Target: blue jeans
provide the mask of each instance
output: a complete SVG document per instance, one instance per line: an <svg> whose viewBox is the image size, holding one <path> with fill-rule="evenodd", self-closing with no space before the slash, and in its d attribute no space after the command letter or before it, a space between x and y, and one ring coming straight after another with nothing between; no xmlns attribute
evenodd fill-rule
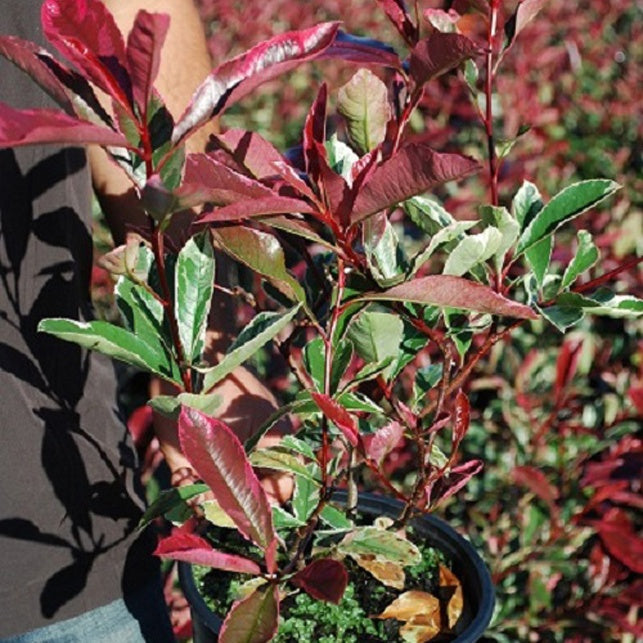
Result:
<svg viewBox="0 0 643 643"><path fill-rule="evenodd" d="M4 639L0 643L176 643L173 634L161 588L158 581L147 585L124 598L119 599L107 605L82 614L76 617L16 636Z"/></svg>

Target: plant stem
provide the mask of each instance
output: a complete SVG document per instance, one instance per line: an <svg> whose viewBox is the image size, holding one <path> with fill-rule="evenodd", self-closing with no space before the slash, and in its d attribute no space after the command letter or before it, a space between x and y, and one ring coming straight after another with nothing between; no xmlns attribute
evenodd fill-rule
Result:
<svg viewBox="0 0 643 643"><path fill-rule="evenodd" d="M499 8L499 0L491 0L487 38L486 68L485 89L486 107L484 123L487 136L488 157L491 200L492 205L497 206L499 202L498 189L498 175L497 160L495 151L495 147L493 123L493 104L492 106L494 73L493 64L494 44L497 27Z"/></svg>

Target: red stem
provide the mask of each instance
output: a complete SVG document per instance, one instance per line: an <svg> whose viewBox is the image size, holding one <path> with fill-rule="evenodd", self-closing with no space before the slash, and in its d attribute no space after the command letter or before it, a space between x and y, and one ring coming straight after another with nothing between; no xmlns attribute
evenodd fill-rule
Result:
<svg viewBox="0 0 643 643"><path fill-rule="evenodd" d="M492 205L497 206L499 202L498 191L498 176L497 161L495 151L495 147L493 125L493 112L492 103L494 72L493 69L493 56L494 44L497 26L499 7L499 0L492 0L490 8L489 21L487 36L486 71L485 86L486 108L484 123L486 129L488 154L491 201Z"/></svg>

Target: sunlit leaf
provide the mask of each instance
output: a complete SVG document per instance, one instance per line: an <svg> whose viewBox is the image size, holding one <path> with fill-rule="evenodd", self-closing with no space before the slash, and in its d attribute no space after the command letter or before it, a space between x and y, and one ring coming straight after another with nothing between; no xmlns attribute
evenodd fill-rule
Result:
<svg viewBox="0 0 643 643"><path fill-rule="evenodd" d="M374 527L357 527L347 534L337 546L340 551L351 556L367 556L379 561L386 561L400 564L406 566L420 563L421 554L417 547L406 538L394 532Z"/></svg>
<svg viewBox="0 0 643 643"><path fill-rule="evenodd" d="M257 589L241 601L234 603L231 610L226 617L222 626L218 639L219 643L264 643L272 639L277 630L279 613L278 586L271 584Z"/></svg>
<svg viewBox="0 0 643 643"><path fill-rule="evenodd" d="M445 275L461 276L470 271L471 269L495 255L500 247L502 240L502 235L498 229L494 227L487 227L484 231L478 234L465 236L452 251L449 252L443 271Z"/></svg>
<svg viewBox="0 0 643 643"><path fill-rule="evenodd" d="M147 509L141 518L139 525L139 529L145 526L153 520L182 505L188 500L208 491L208 486L202 483L197 484L192 484L161 491L159 496Z"/></svg>
<svg viewBox="0 0 643 643"><path fill-rule="evenodd" d="M440 598L447 603L446 613L447 621L446 625L448 629L453 629L461 615L464 607L464 600L462 586L459 579L446 566L441 564L439 567L439 576Z"/></svg>
<svg viewBox="0 0 643 643"><path fill-rule="evenodd" d="M566 268L559 289L564 290L574 282L576 278L597 263L600 256L599 251L593 241L592 236L587 230L579 230L577 234L578 245L575 253L571 261Z"/></svg>

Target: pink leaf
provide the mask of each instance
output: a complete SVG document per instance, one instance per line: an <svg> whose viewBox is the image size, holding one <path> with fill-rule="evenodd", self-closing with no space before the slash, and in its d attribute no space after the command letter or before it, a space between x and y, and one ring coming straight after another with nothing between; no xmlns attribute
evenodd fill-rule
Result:
<svg viewBox="0 0 643 643"><path fill-rule="evenodd" d="M8 147L46 143L74 143L81 144L98 143L96 144L130 147L123 135L110 129L77 119L62 112L47 109L37 110L17 110L0 102L0 147Z"/></svg>
<svg viewBox="0 0 643 643"><path fill-rule="evenodd" d="M32 43L13 36L0 36L0 54L5 57L26 73L55 101L71 116L75 113L72 103L68 96L66 88L46 63L45 60L52 60L51 56L45 50L38 47Z"/></svg>
<svg viewBox="0 0 643 643"><path fill-rule="evenodd" d="M131 86L127 68L124 40L111 14L100 0L45 0L42 6L41 15L44 33L48 39L68 60L72 62L96 85L125 107L131 106Z"/></svg>
<svg viewBox="0 0 643 643"><path fill-rule="evenodd" d="M293 69L303 62L313 59L323 52L332 42L338 29L338 22L321 23L312 28L284 33L258 45L247 52L219 66L213 71L196 91L190 104L175 126L172 138L175 143L188 135L231 104L239 100L261 84L277 76Z"/></svg>
<svg viewBox="0 0 643 643"><path fill-rule="evenodd" d="M309 564L292 578L291 582L305 591L315 599L339 604L342 598L348 582L348 574L343 564L339 561L331 559L317 559Z"/></svg>
<svg viewBox="0 0 643 643"><path fill-rule="evenodd" d="M432 79L460 65L461 63L479 53L480 49L475 43L463 35L452 33L433 32L429 37L419 42L413 49L410 56L410 74L418 85L422 85Z"/></svg>
<svg viewBox="0 0 643 643"><path fill-rule="evenodd" d="M388 424L378 429L371 438L367 441L366 451L367 455L379 465L383 462L384 458L397 446L403 437L404 433L404 428L398 421L393 421Z"/></svg>
<svg viewBox="0 0 643 643"><path fill-rule="evenodd" d="M456 493L466 485L472 477L482 470L484 463L480 460L471 460L452 468L448 475L438 481L438 484L430 485L426 488L427 498L427 502L434 505L438 502L442 502Z"/></svg>
<svg viewBox="0 0 643 643"><path fill-rule="evenodd" d="M513 15L509 18L505 24L505 34L507 39L506 48L510 47L513 43L515 39L525 27L540 11L550 0L521 0L518 5Z"/></svg>
<svg viewBox="0 0 643 643"><path fill-rule="evenodd" d="M137 15L132 29L128 38L126 54L129 73L131 77L133 96L141 114L146 114L148 102L151 94L153 84L158 72L162 47L166 37L170 21L169 16L165 14L154 14L141 10Z"/></svg>
<svg viewBox="0 0 643 643"><path fill-rule="evenodd" d="M459 277L447 275L430 275L408 281L383 292L366 294L363 299L374 300L405 301L431 305L440 307L456 308L524 319L538 319L537 315L530 307L503 297L487 286Z"/></svg>
<svg viewBox="0 0 643 643"><path fill-rule="evenodd" d="M339 30L332 44L319 58L335 58L362 65L374 65L380 67L384 66L399 70L403 69L400 58L391 46L377 40L356 36Z"/></svg>
<svg viewBox="0 0 643 643"><path fill-rule="evenodd" d="M268 547L276 536L273 529L271 508L265 492L248 459L241 443L234 433L222 422L193 409L182 407L180 415L178 432L182 450L202 479L210 487L215 498L224 511L228 514L244 537L249 538L264 550Z"/></svg>
<svg viewBox="0 0 643 643"><path fill-rule="evenodd" d="M311 394L315 402L325 416L333 422L342 433L352 446L357 446L360 441L360 438L356 420L349 412L336 401L327 395L321 393L313 392Z"/></svg>
<svg viewBox="0 0 643 643"><path fill-rule="evenodd" d="M454 420L453 439L454 451L460 443L464 437L469 427L470 419L470 407L468 398L460 388L456 395Z"/></svg>
<svg viewBox="0 0 643 643"><path fill-rule="evenodd" d="M625 512L619 509L611 509L596 526L599 535L610 554L637 574L643 573L643 541L634 530L631 520Z"/></svg>
<svg viewBox="0 0 643 643"><path fill-rule="evenodd" d="M225 571L257 575L261 574L261 569L258 564L251 560L241 556L222 552L215 550L209 542L196 534L177 532L161 540L158 544L154 554L160 557L217 568Z"/></svg>
<svg viewBox="0 0 643 643"><path fill-rule="evenodd" d="M265 643L273 638L277 631L279 614L279 598L277 585L270 584L257 589L244 599L233 604L232 608L223 623L218 639L219 643Z"/></svg>
<svg viewBox="0 0 643 643"><path fill-rule="evenodd" d="M531 466L515 466L511 473L511 476L515 483L526 487L538 497L551 505L558 497L558 490L549 481L543 472L535 467Z"/></svg>
<svg viewBox="0 0 643 643"><path fill-rule="evenodd" d="M434 152L426 143L415 143L406 146L374 170L362 187L355 201L352 216L353 223L357 223L368 216L382 210L398 204L411 197L426 191L437 184L460 178L479 169L479 163L472 158L456 154Z"/></svg>

